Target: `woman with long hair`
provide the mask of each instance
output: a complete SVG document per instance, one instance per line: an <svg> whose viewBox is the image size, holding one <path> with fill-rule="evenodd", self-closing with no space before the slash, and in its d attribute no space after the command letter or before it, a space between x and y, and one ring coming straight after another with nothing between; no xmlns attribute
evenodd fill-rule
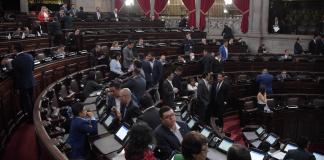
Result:
<svg viewBox="0 0 324 160"><path fill-rule="evenodd" d="M264 110L264 108L267 104L267 95L265 89L265 87L264 86L260 86L259 91L257 95L257 108L261 111L263 112Z"/></svg>

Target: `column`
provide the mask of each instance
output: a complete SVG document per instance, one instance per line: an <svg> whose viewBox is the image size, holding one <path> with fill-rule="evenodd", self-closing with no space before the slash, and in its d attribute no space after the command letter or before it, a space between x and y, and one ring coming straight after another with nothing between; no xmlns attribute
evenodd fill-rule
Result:
<svg viewBox="0 0 324 160"><path fill-rule="evenodd" d="M262 26L261 31L262 35L264 35L268 34L268 25L269 19L268 21L269 17L269 0L262 0L262 16L261 20L262 18L261 24Z"/></svg>
<svg viewBox="0 0 324 160"><path fill-rule="evenodd" d="M20 12L28 13L26 12L30 11L28 9L28 1L26 0L20 0Z"/></svg>
<svg viewBox="0 0 324 160"><path fill-rule="evenodd" d="M195 6L196 10L196 27L199 28L200 20L200 12L201 0L195 0L195 4L196 8Z"/></svg>
<svg viewBox="0 0 324 160"><path fill-rule="evenodd" d="M251 34L259 34L261 33L261 29L262 9L262 0L250 0L250 4L249 21L249 31L247 31Z"/></svg>
<svg viewBox="0 0 324 160"><path fill-rule="evenodd" d="M150 0L150 19L153 15L154 17L154 10L155 0Z"/></svg>

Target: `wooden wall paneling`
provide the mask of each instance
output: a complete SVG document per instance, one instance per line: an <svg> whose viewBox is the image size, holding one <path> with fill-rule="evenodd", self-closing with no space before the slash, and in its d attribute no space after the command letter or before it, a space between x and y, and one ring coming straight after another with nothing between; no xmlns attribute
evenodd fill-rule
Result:
<svg viewBox="0 0 324 160"><path fill-rule="evenodd" d="M53 69L48 70L44 71L42 78L43 76L42 80L43 78L42 82L43 81L44 88L45 87L49 85L53 82L54 82L54 73Z"/></svg>
<svg viewBox="0 0 324 160"><path fill-rule="evenodd" d="M67 67L67 74L71 74L77 71L78 70L78 66L77 63L71 63L73 64L68 64Z"/></svg>
<svg viewBox="0 0 324 160"><path fill-rule="evenodd" d="M65 76L66 76L66 68L64 65L56 68L55 67L54 74L54 79L57 80Z"/></svg>
<svg viewBox="0 0 324 160"><path fill-rule="evenodd" d="M37 96L41 93L44 88L42 78L42 73L37 73L39 74L34 74L34 77L36 82L36 86L34 88L34 98L36 99Z"/></svg>
<svg viewBox="0 0 324 160"><path fill-rule="evenodd" d="M78 67L80 71L81 70L91 67L90 66L88 61L79 61Z"/></svg>

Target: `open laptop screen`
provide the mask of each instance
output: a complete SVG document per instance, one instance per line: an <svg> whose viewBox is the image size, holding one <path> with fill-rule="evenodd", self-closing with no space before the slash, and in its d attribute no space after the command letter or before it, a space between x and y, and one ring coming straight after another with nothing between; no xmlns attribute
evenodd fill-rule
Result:
<svg viewBox="0 0 324 160"><path fill-rule="evenodd" d="M257 134L260 135L264 132L264 128L263 127L259 127L256 131Z"/></svg>
<svg viewBox="0 0 324 160"><path fill-rule="evenodd" d="M252 150L250 151L251 159L252 160L263 160L265 158L265 154Z"/></svg>
<svg viewBox="0 0 324 160"><path fill-rule="evenodd" d="M201 131L201 134L207 138L208 138L211 132L209 132L211 131L206 128L202 128L204 129Z"/></svg>
<svg viewBox="0 0 324 160"><path fill-rule="evenodd" d="M292 144L289 143L285 146L284 151L284 152L288 152L289 150L293 150L298 148L298 147Z"/></svg>
<svg viewBox="0 0 324 160"><path fill-rule="evenodd" d="M196 122L196 120L192 118L192 119L189 120L188 124L187 124L190 129L192 129Z"/></svg>
<svg viewBox="0 0 324 160"><path fill-rule="evenodd" d="M269 135L266 139L267 142L271 144L269 145L273 145L277 139L277 138L270 134Z"/></svg>
<svg viewBox="0 0 324 160"><path fill-rule="evenodd" d="M226 152L230 149L229 148L233 145L233 142L226 139L223 139L219 145L218 148Z"/></svg>
<svg viewBox="0 0 324 160"><path fill-rule="evenodd" d="M104 123L106 127L108 127L112 124L114 117L111 115L110 115L105 119Z"/></svg>
<svg viewBox="0 0 324 160"><path fill-rule="evenodd" d="M128 128L123 125L122 125L118 131L117 131L115 135L116 135L116 136L119 140L124 141L126 136L127 136L127 134L129 130Z"/></svg>
<svg viewBox="0 0 324 160"><path fill-rule="evenodd" d="M314 155L316 160L324 160L324 155L316 152L314 152L313 155Z"/></svg>

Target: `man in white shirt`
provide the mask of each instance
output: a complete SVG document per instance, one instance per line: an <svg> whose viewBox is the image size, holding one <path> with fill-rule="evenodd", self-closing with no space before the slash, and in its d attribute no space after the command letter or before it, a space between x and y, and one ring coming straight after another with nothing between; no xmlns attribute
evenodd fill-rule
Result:
<svg viewBox="0 0 324 160"><path fill-rule="evenodd" d="M96 17L98 21L100 21L102 17L101 16L100 8L98 7L96 7Z"/></svg>

